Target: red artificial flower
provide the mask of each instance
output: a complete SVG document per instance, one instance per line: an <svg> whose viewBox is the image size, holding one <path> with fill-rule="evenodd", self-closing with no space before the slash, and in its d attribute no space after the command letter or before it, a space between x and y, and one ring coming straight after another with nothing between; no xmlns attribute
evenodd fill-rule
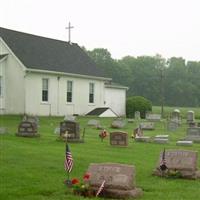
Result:
<svg viewBox="0 0 200 200"><path fill-rule="evenodd" d="M90 174L86 173L83 178L84 180L88 180L90 178Z"/></svg>
<svg viewBox="0 0 200 200"><path fill-rule="evenodd" d="M72 181L72 185L78 184L79 182L79 180L75 178L73 179L72 179L71 183Z"/></svg>

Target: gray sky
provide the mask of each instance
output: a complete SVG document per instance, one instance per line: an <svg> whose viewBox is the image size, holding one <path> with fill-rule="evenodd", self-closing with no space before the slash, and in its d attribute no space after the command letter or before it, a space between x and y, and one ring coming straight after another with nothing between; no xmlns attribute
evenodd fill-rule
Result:
<svg viewBox="0 0 200 200"><path fill-rule="evenodd" d="M188 60L196 60L200 61L200 0L0 0L0 26L3 27L34 34L61 40L68 40L68 33L65 28L69 21L75 27L71 32L71 40L76 43L90 50L94 48L107 48L114 58L119 58L129 55L133 56L148 55L152 56L158 53L167 58L174 56L178 57L182 57Z"/></svg>

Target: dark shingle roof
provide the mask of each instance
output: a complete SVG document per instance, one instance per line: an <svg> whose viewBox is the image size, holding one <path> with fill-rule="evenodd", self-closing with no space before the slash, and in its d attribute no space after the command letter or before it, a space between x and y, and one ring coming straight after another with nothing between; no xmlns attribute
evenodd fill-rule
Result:
<svg viewBox="0 0 200 200"><path fill-rule="evenodd" d="M100 77L105 77L103 71L99 68L96 65L84 51L78 45L74 43L70 44L67 42L57 40L38 36L11 30L0 27L0 36L6 43L9 47L25 66L25 67L34 69L45 70L60 72L77 74L93 76Z"/></svg>

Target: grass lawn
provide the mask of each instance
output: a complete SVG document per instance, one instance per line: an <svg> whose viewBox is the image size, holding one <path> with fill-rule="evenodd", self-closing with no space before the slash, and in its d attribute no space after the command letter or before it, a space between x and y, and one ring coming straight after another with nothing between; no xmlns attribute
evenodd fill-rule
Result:
<svg viewBox="0 0 200 200"><path fill-rule="evenodd" d="M71 190L67 189L63 182L67 176L64 170L65 142L56 141L57 137L54 130L63 118L55 117L40 117L40 124L39 131L41 138L31 138L15 137L18 125L21 120L20 116L0 116L0 126L8 127L9 131L9 135L0 135L0 199L5 200L69 200L88 199L83 197L73 195ZM99 130L87 126L87 121L92 118L82 117L78 118L82 130L86 126L85 143L70 144L70 148L74 159L74 167L70 177L82 178L90 163L113 162L134 165L136 169L136 185L143 189L144 193L140 200L195 200L200 199L200 180L167 179L156 177L151 175L160 154L164 147L167 149L179 149L196 150L200 155L200 144L195 144L191 147L178 147L175 145L177 140L184 137L186 133L186 126L185 122L176 132L170 132L166 131L166 123L162 122L156 123L156 131L145 131L143 135L152 136L159 134L170 134L170 144L165 145L149 143L136 143L129 137L129 146L126 148L113 147L109 145L109 136L102 143L98 136ZM102 124L109 131L114 131L110 127L111 119L100 119ZM128 132L130 136L135 125L130 123L122 130ZM197 163L200 169L200 158Z"/></svg>

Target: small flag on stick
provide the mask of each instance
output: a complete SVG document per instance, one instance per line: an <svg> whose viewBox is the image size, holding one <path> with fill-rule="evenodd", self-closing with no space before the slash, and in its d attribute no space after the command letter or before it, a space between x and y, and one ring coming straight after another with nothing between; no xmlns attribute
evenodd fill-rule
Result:
<svg viewBox="0 0 200 200"><path fill-rule="evenodd" d="M164 171L167 169L165 155L165 148L162 155L162 158L160 164L160 168L163 172Z"/></svg>
<svg viewBox="0 0 200 200"><path fill-rule="evenodd" d="M98 196L102 191L104 187L105 183L105 181L104 179L96 194L96 197L98 197Z"/></svg>
<svg viewBox="0 0 200 200"><path fill-rule="evenodd" d="M68 144L66 144L66 151L65 160L64 167L65 165L65 170L69 172L67 173L70 173L73 167L73 160L72 155L69 148Z"/></svg>

